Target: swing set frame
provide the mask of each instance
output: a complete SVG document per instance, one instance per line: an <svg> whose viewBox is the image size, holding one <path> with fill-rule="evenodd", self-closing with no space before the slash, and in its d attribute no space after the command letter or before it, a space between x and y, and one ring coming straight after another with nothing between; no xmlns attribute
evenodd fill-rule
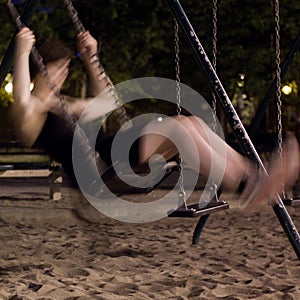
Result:
<svg viewBox="0 0 300 300"><path fill-rule="evenodd" d="M177 21L185 35L190 46L195 54L216 98L221 104L234 133L238 140L238 142L243 149L247 157L253 160L267 174L265 167L231 102L206 53L179 1L177 0L168 0L169 5ZM298 258L300 259L300 236L281 198L277 196L277 203L272 207ZM192 217L201 216L195 229L193 237L193 244L198 244L200 234L210 214L211 213L228 208L228 204L221 201L218 205L209 207L201 212L192 215ZM13 38L1 63L0 68L0 80L1 86L10 68L12 63L14 43L14 38ZM24 23L29 24L40 0L29 0L25 9L21 17ZM273 84L260 107L258 119L260 120L262 112L265 108L270 98L270 94L275 92ZM286 69L291 60L291 58L299 46L299 35L294 45L284 66ZM182 217L182 215L177 215L177 217Z"/></svg>
<svg viewBox="0 0 300 300"><path fill-rule="evenodd" d="M169 4L191 47L194 52L199 63L217 99L221 104L233 131L245 153L246 156L258 164L267 175L265 167L254 146L238 115L233 106L206 53L189 20L178 0L168 0ZM278 195L276 204L272 206L275 213L291 244L298 258L300 259L300 236L282 200Z"/></svg>

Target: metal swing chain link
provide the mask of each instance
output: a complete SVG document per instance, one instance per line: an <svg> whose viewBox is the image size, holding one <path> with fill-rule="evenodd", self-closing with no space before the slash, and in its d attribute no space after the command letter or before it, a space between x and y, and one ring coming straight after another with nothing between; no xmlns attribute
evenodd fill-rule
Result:
<svg viewBox="0 0 300 300"><path fill-rule="evenodd" d="M105 84L109 89L110 94L113 98L117 107L116 109L119 119L121 125L127 124L127 126L131 124L129 117L128 117L125 109L121 102L117 92L115 88L109 79L101 62L98 55L95 54L90 57L90 61L93 67L98 70L97 79L100 81L104 80ZM73 23L76 33L78 34L86 31L86 30L78 16L78 12L73 5L72 0L64 0L68 13L70 18Z"/></svg>
<svg viewBox="0 0 300 300"><path fill-rule="evenodd" d="M64 0L64 2L66 6L70 18L73 23L76 33L78 34L86 31L85 28L80 20L78 16L78 13L76 9L75 9L71 0Z"/></svg>
<svg viewBox="0 0 300 300"><path fill-rule="evenodd" d="M274 0L275 30L275 62L276 68L275 72L276 82L276 97L277 119L277 123L278 145L278 151L280 162L281 164L282 162L283 148L283 139L282 116L282 111L281 88L281 68L280 66L281 62L280 53L281 55L280 46L280 7L279 0ZM285 198L285 188L283 184L282 189L282 193Z"/></svg>
<svg viewBox="0 0 300 300"><path fill-rule="evenodd" d="M213 0L213 27L212 31L213 35L212 46L212 65L215 71L216 71L217 63L217 0ZM216 118L217 110L217 102L215 94L212 91L212 100L213 120L213 130L216 131L217 117Z"/></svg>
<svg viewBox="0 0 300 300"><path fill-rule="evenodd" d="M212 13L212 26L213 24L212 32L213 36L212 43L212 65L215 71L216 71L217 67L217 44L218 40L217 39L217 28L218 30L217 24L218 20L217 16L218 8L218 0L213 0ZM217 130L217 100L215 95L213 91L212 92L212 107L213 121L212 128L215 133ZM212 184L211 190L212 190L214 194L216 199L218 200L218 188L217 186L213 181Z"/></svg>
<svg viewBox="0 0 300 300"><path fill-rule="evenodd" d="M26 26L22 23L20 14L18 12L13 3L13 1L9 0L7 2L7 7L10 14L16 26L18 31L19 31ZM33 45L31 52L32 57L33 61L43 76L47 77L48 71L47 73L47 69L45 66L43 62L43 59L37 49Z"/></svg>
<svg viewBox="0 0 300 300"><path fill-rule="evenodd" d="M174 17L174 37L175 57L175 62L176 88L176 92L177 114L180 119L181 117L181 98L180 79L180 59L179 54L180 50L179 41L179 25L176 19Z"/></svg>
<svg viewBox="0 0 300 300"><path fill-rule="evenodd" d="M282 160L282 146L283 142L282 133L283 129L282 128L282 110L281 89L281 70L280 66L281 62L280 55L280 11L279 0L274 0L274 4L275 24L275 54L276 58L275 62L276 66L275 77L276 75L276 94L277 116L277 121L278 143L278 149L280 157L280 160Z"/></svg>
<svg viewBox="0 0 300 300"><path fill-rule="evenodd" d="M174 19L174 37L175 57L176 89L176 93L177 113L178 117L180 120L182 111L181 106L181 102L180 73L180 58L179 53L180 55L179 34L179 25L175 17ZM185 197L186 195L184 187L183 161L180 155L179 156L179 187L180 191L179 200L183 200L183 201L185 205L185 201L186 199ZM180 203L180 205L183 204L183 203Z"/></svg>

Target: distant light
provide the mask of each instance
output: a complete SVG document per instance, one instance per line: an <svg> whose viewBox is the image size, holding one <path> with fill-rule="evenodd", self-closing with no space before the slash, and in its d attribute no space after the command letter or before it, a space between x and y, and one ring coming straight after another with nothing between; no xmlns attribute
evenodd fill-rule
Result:
<svg viewBox="0 0 300 300"><path fill-rule="evenodd" d="M281 90L282 90L282 92L286 95L290 95L292 92L292 87L288 85L284 85Z"/></svg>
<svg viewBox="0 0 300 300"><path fill-rule="evenodd" d="M245 74L241 73L242 74L239 74L240 79L243 80L245 79Z"/></svg>
<svg viewBox="0 0 300 300"><path fill-rule="evenodd" d="M11 94L13 90L13 86L12 82L10 82L6 84L5 87L4 86L6 92Z"/></svg>
<svg viewBox="0 0 300 300"><path fill-rule="evenodd" d="M10 82L6 84L4 88L7 93L11 94L13 91L13 86L12 82ZM34 84L32 83L30 83L30 91L32 91L34 87Z"/></svg>

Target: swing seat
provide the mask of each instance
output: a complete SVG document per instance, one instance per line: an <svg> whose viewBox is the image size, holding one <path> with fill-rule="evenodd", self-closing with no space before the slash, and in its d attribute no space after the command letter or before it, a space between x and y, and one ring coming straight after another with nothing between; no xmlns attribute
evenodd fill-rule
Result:
<svg viewBox="0 0 300 300"><path fill-rule="evenodd" d="M187 206L184 204L177 209L173 211L171 211L168 215L168 217L192 218L204 216L213 213L224 210L229 208L229 204L226 202L221 200L217 201L214 198L212 201L208 203L205 207L201 208L200 209L198 203L194 204L188 205Z"/></svg>
<svg viewBox="0 0 300 300"><path fill-rule="evenodd" d="M299 206L300 204L300 198L286 198L288 199L284 199L282 200L285 206Z"/></svg>
<svg viewBox="0 0 300 300"><path fill-rule="evenodd" d="M151 166L151 171L148 164L143 164L133 167L133 174L128 174L121 172L122 178L120 178L120 172L116 172L115 166L123 164L118 162L108 168L106 172L102 175L102 179L108 189L118 196L125 194L131 193L136 194L145 193L149 193L157 187L174 171L178 169L178 165L176 161L162 162L158 161ZM131 185L130 182L135 183L138 187Z"/></svg>
<svg viewBox="0 0 300 300"><path fill-rule="evenodd" d="M200 208L198 203L189 205L187 206L185 203L175 210L169 212L168 217L187 218L193 218L200 217L194 230L192 241L192 245L196 245L199 244L200 236L203 229L210 215L210 214L224 210L229 208L229 204L224 201L218 199L216 194L213 199L205 206Z"/></svg>

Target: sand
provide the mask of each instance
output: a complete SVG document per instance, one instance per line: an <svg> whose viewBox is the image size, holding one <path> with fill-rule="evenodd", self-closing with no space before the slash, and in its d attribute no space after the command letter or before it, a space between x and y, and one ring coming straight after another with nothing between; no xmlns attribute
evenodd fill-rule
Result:
<svg viewBox="0 0 300 300"><path fill-rule="evenodd" d="M1 181L0 206L0 237L1 241L0 256L0 299L20 300L39 299L49 300L102 299L115 300L132 299L136 300L159 299L181 300L186 299L300 299L300 263L278 221L272 210L268 207L250 216L236 209L231 209L211 215L202 233L199 246L191 246L192 234L198 219L167 218L144 224L131 224L114 220L99 213L91 208L94 218L91 223L81 218L75 211L77 195L75 191L67 187L63 188L63 199L56 201L49 199L46 181L19 181ZM300 228L300 208L289 207L289 212L297 227ZM131 199L141 200L141 195L131 195ZM158 196L165 191L157 190L153 194ZM152 198L152 194L143 197Z"/></svg>

